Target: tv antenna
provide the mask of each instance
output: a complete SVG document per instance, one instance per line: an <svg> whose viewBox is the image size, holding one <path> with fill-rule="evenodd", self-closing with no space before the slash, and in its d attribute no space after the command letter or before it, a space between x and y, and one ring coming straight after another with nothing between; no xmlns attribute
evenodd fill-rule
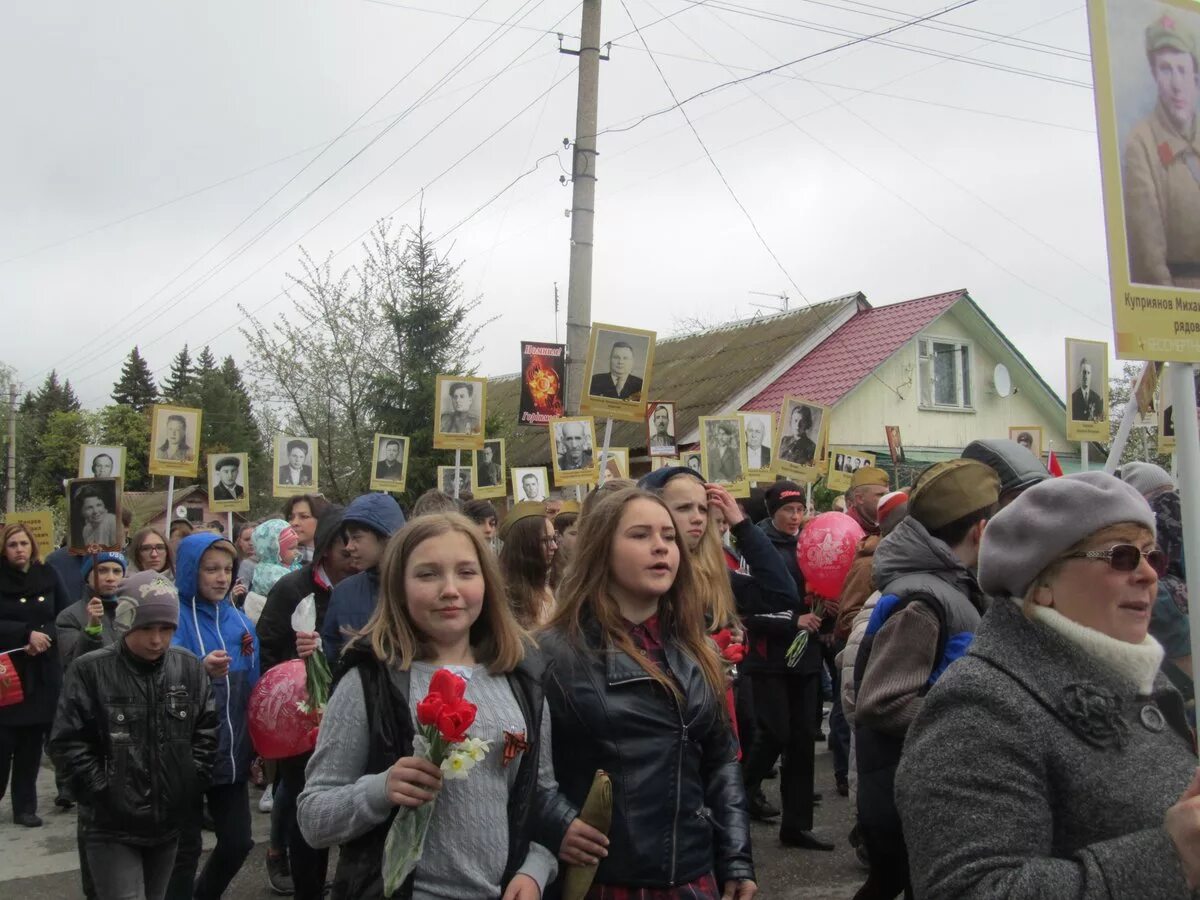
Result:
<svg viewBox="0 0 1200 900"><path fill-rule="evenodd" d="M748 294L758 296L769 297L781 302L781 305L769 304L751 303L750 305L758 308L771 310L778 313L784 313L788 312L789 306L789 298L786 292L774 293L754 291L749 291Z"/></svg>

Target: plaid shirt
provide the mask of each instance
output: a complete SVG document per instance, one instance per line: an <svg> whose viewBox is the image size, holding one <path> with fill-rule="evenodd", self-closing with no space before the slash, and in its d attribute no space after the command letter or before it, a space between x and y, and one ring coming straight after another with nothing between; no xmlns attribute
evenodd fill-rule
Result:
<svg viewBox="0 0 1200 900"><path fill-rule="evenodd" d="M711 873L688 884L674 887L650 888L593 884L585 896L585 900L720 900L721 892L715 878Z"/></svg>

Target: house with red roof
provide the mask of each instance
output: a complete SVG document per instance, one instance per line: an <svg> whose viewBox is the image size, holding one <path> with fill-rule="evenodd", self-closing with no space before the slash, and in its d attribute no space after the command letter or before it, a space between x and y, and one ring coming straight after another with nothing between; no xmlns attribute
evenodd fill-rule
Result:
<svg viewBox="0 0 1200 900"><path fill-rule="evenodd" d="M656 344L650 399L676 402L675 434L682 448L698 446L698 417L744 412L780 413L787 398L798 398L827 409L827 445L877 455L880 463L891 468L885 426L898 426L908 469L919 469L934 461L956 457L972 439L1029 433L1042 454L1052 445L1067 469L1078 466L1078 446L1066 443L1064 402L964 289L876 307L860 292L783 313L729 323L697 333L661 339ZM546 429L515 428L508 438L509 466L542 465L550 459ZM629 448L634 477L650 468L644 426L614 422L612 446ZM515 422L520 379L510 376L489 381L489 410Z"/></svg>

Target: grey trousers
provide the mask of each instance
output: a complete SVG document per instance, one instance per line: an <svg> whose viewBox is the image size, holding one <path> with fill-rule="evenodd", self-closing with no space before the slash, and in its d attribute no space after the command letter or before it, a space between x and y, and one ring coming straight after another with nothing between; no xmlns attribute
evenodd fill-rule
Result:
<svg viewBox="0 0 1200 900"><path fill-rule="evenodd" d="M165 843L151 846L143 846L106 841L88 840L86 846L88 861L98 900L163 900L174 864L177 840L173 839Z"/></svg>

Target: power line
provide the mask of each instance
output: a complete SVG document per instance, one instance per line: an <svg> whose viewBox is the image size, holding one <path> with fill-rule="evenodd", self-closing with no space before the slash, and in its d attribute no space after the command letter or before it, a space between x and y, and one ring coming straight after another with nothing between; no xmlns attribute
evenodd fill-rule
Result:
<svg viewBox="0 0 1200 900"><path fill-rule="evenodd" d="M499 27L456 63L412 104L331 173L251 238L168 301L166 309L172 309L243 255L250 248L394 128L416 108L416 104L427 98L464 68L481 47L500 32ZM460 22L363 113L284 184L224 236L147 299L120 318L64 359L68 359L105 337L154 300L165 288L192 268L237 231L319 158L351 128L380 103L455 34L466 23ZM152 319L160 317L165 310L155 309L132 326L140 327ZM545 0L524 0L523 7L534 1L534 7L523 14L523 19ZM483 0L478 9L482 8L489 0Z"/></svg>

